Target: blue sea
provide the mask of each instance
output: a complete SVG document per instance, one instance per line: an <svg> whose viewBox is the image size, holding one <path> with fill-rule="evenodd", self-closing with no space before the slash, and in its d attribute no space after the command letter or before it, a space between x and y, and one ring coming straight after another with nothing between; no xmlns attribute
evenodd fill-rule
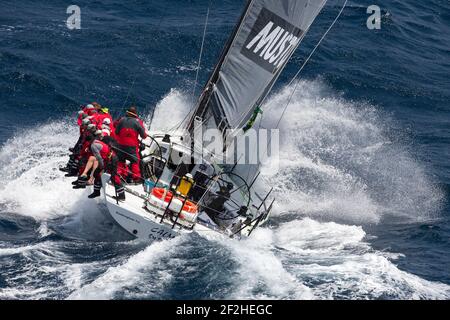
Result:
<svg viewBox="0 0 450 320"><path fill-rule="evenodd" d="M278 170L265 165L258 184L273 187L277 199L271 220L245 241L209 238L196 234L150 244L132 239L112 222L102 205L86 197L90 191L72 190L70 182L57 168L67 162L68 150L77 140L76 113L80 105L95 101L109 107L115 117L121 115L127 105L136 104L148 127L166 128L182 119L192 105L194 83L209 0L93 0L1 0L0 9L0 299L450 299L450 2L446 0L381 1L381 30L366 27L368 1L351 1L293 85L287 85L337 14L344 1L329 1L283 73L268 99L262 125L268 127L278 118L293 89L297 88L280 126L281 158ZM246 3L239 0L212 1L196 95L209 76ZM81 8L81 30L69 30L66 25L68 6L74 4Z"/></svg>

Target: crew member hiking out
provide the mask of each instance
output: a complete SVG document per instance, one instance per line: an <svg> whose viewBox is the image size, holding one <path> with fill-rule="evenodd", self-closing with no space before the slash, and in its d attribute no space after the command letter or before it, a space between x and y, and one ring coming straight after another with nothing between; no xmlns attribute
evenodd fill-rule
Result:
<svg viewBox="0 0 450 320"><path fill-rule="evenodd" d="M91 149L92 155L89 160L88 164L91 168L86 167L85 171L79 178L79 183L93 182L94 188L94 192L87 197L91 198L95 198L99 196L102 185L101 178L103 171L107 171L111 174L111 178L114 183L115 189L116 187L117 200L125 200L125 196L124 189L121 182L120 177L117 172L117 167L118 159L115 153L107 142L109 135L109 130L99 130L95 132L96 138L91 145ZM91 171L90 178L87 177L87 172Z"/></svg>
<svg viewBox="0 0 450 320"><path fill-rule="evenodd" d="M69 156L69 160L66 166L60 168L60 171L67 172L66 176L74 176L74 174L77 170L77 165L75 159L76 159L82 145L83 132L87 125L91 122L90 120L92 117L92 112L95 112L95 108L91 103L86 106L81 106L81 110L78 111L77 116L77 125L79 126L79 130L80 134L78 139L74 147L69 148L71 155Z"/></svg>
<svg viewBox="0 0 450 320"><path fill-rule="evenodd" d="M78 162L79 166L77 174L78 178L76 181L72 182L74 190L75 189L85 188L88 181L89 180L85 178L89 172L92 172L92 169L95 158L91 151L91 143L95 140L97 131L95 124L89 124L85 132L85 136L83 140L83 144L80 152L78 158Z"/></svg>
<svg viewBox="0 0 450 320"><path fill-rule="evenodd" d="M102 107L97 111L98 113L96 117L97 124L97 128L100 130L102 130L102 126L105 122L106 119L108 119L108 123L110 123L112 122L112 118L110 114L109 113L109 109L105 107Z"/></svg>
<svg viewBox="0 0 450 320"><path fill-rule="evenodd" d="M124 177L127 177L128 171L126 167L126 161L127 159L130 163L132 175L132 180L137 183L141 182L140 168L139 137L144 140L147 136L143 121L138 116L136 107L132 106L126 111L126 116L118 120L115 126L115 135L118 145L118 156L119 160L118 167L119 174Z"/></svg>

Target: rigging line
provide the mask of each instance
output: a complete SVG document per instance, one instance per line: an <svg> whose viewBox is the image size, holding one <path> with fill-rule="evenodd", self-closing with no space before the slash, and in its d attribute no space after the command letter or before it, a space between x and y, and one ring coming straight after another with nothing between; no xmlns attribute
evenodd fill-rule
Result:
<svg viewBox="0 0 450 320"><path fill-rule="evenodd" d="M199 56L196 71L196 75L194 83L194 85L192 93L192 108L181 121L171 128L169 131L171 133L179 129L182 125L188 118L190 115L194 110L193 105L194 107L195 101L195 94L198 82L199 73L203 54L206 35L207 28L209 19L210 11L212 0L209 0L207 10L203 32L202 39Z"/></svg>
<svg viewBox="0 0 450 320"><path fill-rule="evenodd" d="M196 74L192 95L193 103L195 98L195 93L197 85L201 63L204 46L206 36L206 32L208 24L209 14L210 14L211 0L209 0L205 22L203 33L202 41L198 61L197 67Z"/></svg>
<svg viewBox="0 0 450 320"><path fill-rule="evenodd" d="M135 82L137 78L137 71L134 75L134 78L132 84L129 89L125 100L121 108L121 110L123 110L127 102L132 89L133 89Z"/></svg>
<svg viewBox="0 0 450 320"><path fill-rule="evenodd" d="M240 32L243 27L243 22L250 13L250 9L253 4L254 0L246 0L245 10L242 14L237 25L234 30L231 37L228 40L222 53L218 63L214 68L214 70L210 78L207 83L207 86L205 90L202 94L206 91L213 90L215 85L220 78L219 74L215 74L221 70L219 70L221 65L225 64L228 58L228 50L233 47L234 44L237 40L237 36ZM207 105L211 99L212 93L208 95L205 105ZM187 126L190 127L195 118L192 117ZM213 81L214 76L217 78ZM193 111L196 112L197 110Z"/></svg>
<svg viewBox="0 0 450 320"><path fill-rule="evenodd" d="M332 23L331 24L311 52L300 68L289 83L288 86L290 86L296 79L308 62L327 35L329 32L333 27L340 17L347 4L348 0L345 0L343 5L339 12ZM286 105L284 108L275 128L278 128L279 125L291 101L293 96L297 89L299 82L297 82L294 87L289 97Z"/></svg>
<svg viewBox="0 0 450 320"><path fill-rule="evenodd" d="M232 47L236 40L236 36L240 31L242 27L242 23L245 19L249 13L250 6L251 6L254 0L246 0L247 4L244 12L241 16L238 24L233 32L232 37L228 40L222 53L218 64L215 66L211 76L208 81L205 89L200 97L201 100L203 95L207 91L214 90L214 85L217 81L211 81L220 67L220 65L224 64L227 58L227 50ZM188 123L187 127L189 128L194 120L194 117L192 117ZM208 94L207 100L205 104L206 106L209 102L212 94ZM198 110L199 105L193 109L195 115Z"/></svg>

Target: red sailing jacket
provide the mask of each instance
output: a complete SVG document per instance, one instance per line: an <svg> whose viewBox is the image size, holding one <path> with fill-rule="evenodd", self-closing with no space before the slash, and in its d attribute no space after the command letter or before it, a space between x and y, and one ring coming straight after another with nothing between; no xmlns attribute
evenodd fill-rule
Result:
<svg viewBox="0 0 450 320"><path fill-rule="evenodd" d="M97 140L94 140L91 146L91 150L92 150L94 155L99 157L104 160L108 159L110 152L110 148L107 144L100 140L96 139ZM95 145L95 147L92 146ZM95 150L95 154L94 152Z"/></svg>
<svg viewBox="0 0 450 320"><path fill-rule="evenodd" d="M116 139L119 145L128 146L139 147L139 142L138 138L140 135L143 140L147 137L143 123L139 118L127 116L118 120L115 124L115 133Z"/></svg>
<svg viewBox="0 0 450 320"><path fill-rule="evenodd" d="M79 155L79 159L87 159L92 155L91 152L90 146L92 141L89 141L85 140L82 145L81 151L80 151Z"/></svg>
<svg viewBox="0 0 450 320"><path fill-rule="evenodd" d="M98 129L101 129L103 122L103 120L107 118L110 119L111 123L111 125L113 124L113 120L110 114L108 113L100 113L96 115L96 124Z"/></svg>
<svg viewBox="0 0 450 320"><path fill-rule="evenodd" d="M111 149L107 144L100 140L95 139L91 145L91 151L93 155L97 160L102 168L106 167L110 159L111 153Z"/></svg>
<svg viewBox="0 0 450 320"><path fill-rule="evenodd" d="M79 125L81 128L83 118L82 117L83 114L79 114L77 120L78 127Z"/></svg>
<svg viewBox="0 0 450 320"><path fill-rule="evenodd" d="M83 107L81 111L84 112L78 115L77 122L78 126L81 126L82 124L83 116L82 118L83 114L91 115L91 112L88 110L95 110L93 109L88 109L85 107Z"/></svg>
<svg viewBox="0 0 450 320"><path fill-rule="evenodd" d="M94 139L92 138L92 134L87 130L83 130L82 137L82 146L80 152L78 156L79 159L87 159L92 155L91 152L90 146Z"/></svg>

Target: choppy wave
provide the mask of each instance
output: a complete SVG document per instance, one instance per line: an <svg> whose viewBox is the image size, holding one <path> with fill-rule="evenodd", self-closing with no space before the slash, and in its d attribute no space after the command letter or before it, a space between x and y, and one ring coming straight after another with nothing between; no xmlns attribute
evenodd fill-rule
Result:
<svg viewBox="0 0 450 320"><path fill-rule="evenodd" d="M448 298L450 294L450 286L444 284L431 282L398 269L395 265L396 254L374 251L364 239L366 235L361 227L352 225L344 225L331 222L323 223L307 218L288 222L275 229L261 229L251 238L241 243L229 241L224 245L232 248L233 258L240 262L239 279L236 283L236 288L232 298L283 299L438 299Z"/></svg>
<svg viewBox="0 0 450 320"><path fill-rule="evenodd" d="M0 288L0 297L6 299L29 298L109 299L114 298L202 298L301 299L385 298L394 299L444 299L450 297L450 286L429 281L396 268L395 261L399 254L392 252L382 252L372 249L362 226L367 223L383 223L383 217L392 216L402 219L428 219L434 215L442 196L427 175L424 166L415 160L406 147L390 138L386 125L390 122L372 106L343 100L329 93L321 81L303 81L289 109L289 116L282 122L281 131L283 142L279 173L264 167L261 183L275 186L278 200L275 214L269 225L256 231L251 239L239 242L222 238L193 235L147 245L133 241L101 242L90 234L100 234L114 238L104 217L96 203L86 198L87 191L73 191L68 181L57 168L67 160L67 150L74 142L77 134L76 125L65 121L53 122L19 132L2 146L0 153L1 175L6 183L1 187L0 204L13 214L34 218L40 222L43 241L25 246L0 248L0 257L6 261L3 273L10 285ZM153 117L152 129L166 129L182 120L186 114L189 99L182 91L172 90L158 104ZM285 88L268 101L273 107L264 113L264 119L275 118L287 99L289 88ZM48 225L66 240L48 240ZM16 275L17 264L21 264L20 275ZM270 120L263 125L270 127Z"/></svg>

